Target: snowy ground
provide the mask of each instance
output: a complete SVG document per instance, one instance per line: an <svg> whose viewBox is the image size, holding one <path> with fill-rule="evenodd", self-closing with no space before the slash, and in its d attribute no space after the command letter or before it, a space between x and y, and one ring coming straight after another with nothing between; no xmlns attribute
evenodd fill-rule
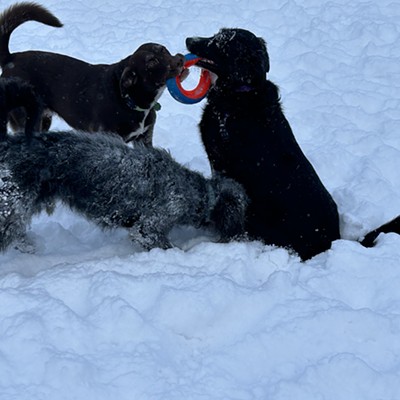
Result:
<svg viewBox="0 0 400 400"><path fill-rule="evenodd" d="M267 39L271 60L270 79L280 86L285 111L301 146L337 202L341 213L343 239L334 243L332 249L303 264L285 250L254 243L215 244L206 233L178 229L173 235L180 248L143 252L131 245L124 231L103 232L61 206L52 217L42 215L35 219L31 229L40 247L34 256L10 250L0 256L0 400L180 400L317 400L400 400L400 237L394 234L382 235L376 248L366 249L352 240L400 213L400 4L392 0L366 1L275 0L207 0L67 1L47 0L43 1L66 25L59 30L30 22L13 33L11 44L13 51L35 49L61 52L94 63L110 63L124 58L144 42L153 41L165 44L173 52L185 52L184 40L186 36L214 34L221 26L246 28ZM202 105L181 105L164 93L155 134L156 145L169 148L177 160L209 176L209 166L199 140L197 127ZM9 0L2 0L1 9L13 3ZM65 126L58 120L56 128Z"/></svg>

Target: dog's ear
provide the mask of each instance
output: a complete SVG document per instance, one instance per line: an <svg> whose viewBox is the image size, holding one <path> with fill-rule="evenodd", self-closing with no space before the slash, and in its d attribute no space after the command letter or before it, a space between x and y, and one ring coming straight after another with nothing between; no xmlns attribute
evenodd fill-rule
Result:
<svg viewBox="0 0 400 400"><path fill-rule="evenodd" d="M129 94L128 93L130 88L134 85L135 85L138 79L136 72L134 71L132 67L126 67L123 71L123 72L120 79L120 90L122 97L124 97Z"/></svg>
<svg viewBox="0 0 400 400"><path fill-rule="evenodd" d="M264 39L260 37L258 37L259 40L261 44L262 48L261 50L262 54L263 63L263 67L266 73L268 73L270 70L270 64L268 52L266 43Z"/></svg>

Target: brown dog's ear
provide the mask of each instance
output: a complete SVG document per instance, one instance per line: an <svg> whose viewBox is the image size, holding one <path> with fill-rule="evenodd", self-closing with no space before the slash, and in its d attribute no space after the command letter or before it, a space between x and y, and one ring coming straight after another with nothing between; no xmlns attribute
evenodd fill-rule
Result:
<svg viewBox="0 0 400 400"><path fill-rule="evenodd" d="M128 93L129 89L137 82L137 76L135 72L132 68L128 67L126 67L123 72L120 79L120 89L122 97L124 97L129 94Z"/></svg>

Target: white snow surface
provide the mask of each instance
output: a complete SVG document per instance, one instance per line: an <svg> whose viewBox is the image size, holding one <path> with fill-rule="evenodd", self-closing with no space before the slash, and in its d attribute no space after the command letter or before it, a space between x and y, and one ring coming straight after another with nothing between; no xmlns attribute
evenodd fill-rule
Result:
<svg viewBox="0 0 400 400"><path fill-rule="evenodd" d="M271 61L270 79L280 87L285 113L302 148L338 204L341 217L343 239L333 243L332 249L302 264L295 254L257 242L218 244L210 234L182 228L173 233L176 249L144 252L131 244L124 230L105 232L60 205L52 216L40 215L32 222L31 231L39 246L36 254L24 254L12 249L0 255L0 400L284 400L400 400L400 237L395 234L381 235L375 248L365 249L354 240L400 213L400 3L393 0L306 0L201 0L137 0L133 1L113 0L70 1L42 0L66 25L58 29L30 22L17 29L11 37L11 51L35 49L64 53L94 63L113 63L132 53L142 42L162 42L173 52L185 52L186 36L210 36L223 27L246 28L267 40ZM183 105L164 92L155 132L155 145L169 149L178 161L209 176L209 165L199 137L198 125L203 104ZM65 123L57 119L54 129L65 128ZM2 10L14 2L2 0Z"/></svg>

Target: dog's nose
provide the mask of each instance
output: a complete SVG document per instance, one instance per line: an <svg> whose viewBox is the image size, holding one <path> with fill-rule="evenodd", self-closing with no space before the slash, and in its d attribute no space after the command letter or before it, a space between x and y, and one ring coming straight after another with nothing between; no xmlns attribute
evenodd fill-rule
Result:
<svg viewBox="0 0 400 400"><path fill-rule="evenodd" d="M196 37L189 37L188 39L187 37L185 43L187 48L190 48L193 44L194 43L197 41L195 40L199 38Z"/></svg>
<svg viewBox="0 0 400 400"><path fill-rule="evenodd" d="M194 46L200 42L201 42L207 39L203 37L188 37L185 42L187 49L191 50L192 46Z"/></svg>

